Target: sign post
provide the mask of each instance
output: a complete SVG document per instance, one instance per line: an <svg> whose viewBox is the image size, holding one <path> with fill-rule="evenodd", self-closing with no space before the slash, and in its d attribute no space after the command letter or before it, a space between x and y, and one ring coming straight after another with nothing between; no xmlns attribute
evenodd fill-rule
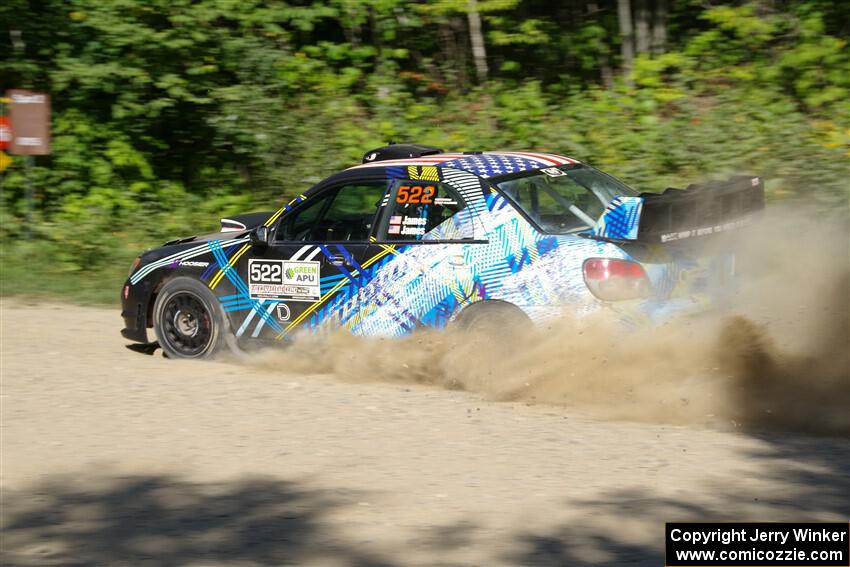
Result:
<svg viewBox="0 0 850 567"><path fill-rule="evenodd" d="M32 218L34 206L34 197L31 176L31 169L34 155L46 155L50 153L50 98L48 94L19 89L7 90L7 96L9 100L9 112L12 134L10 149L11 154L25 156L24 168L27 185L27 236L31 238L32 230Z"/></svg>

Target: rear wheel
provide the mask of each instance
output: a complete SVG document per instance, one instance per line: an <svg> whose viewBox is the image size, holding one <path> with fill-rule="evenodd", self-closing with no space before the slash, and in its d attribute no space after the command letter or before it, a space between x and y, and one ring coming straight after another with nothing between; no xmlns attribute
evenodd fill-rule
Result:
<svg viewBox="0 0 850 567"><path fill-rule="evenodd" d="M509 303L501 301L484 301L470 306L460 313L456 321L456 328L469 332L479 338L487 340L501 340L514 338L528 330L531 325L531 321L521 309Z"/></svg>
<svg viewBox="0 0 850 567"><path fill-rule="evenodd" d="M179 277L167 282L160 291L155 302L153 312L154 330L159 343L166 355L171 358L209 358L218 352L222 343L228 342L223 335L229 332L229 327L217 299L207 287L195 280Z"/></svg>
<svg viewBox="0 0 850 567"><path fill-rule="evenodd" d="M516 389L516 369L517 355L523 351L527 343L532 326L530 319L521 309L509 303L500 301L483 301L469 306L460 313L451 327L451 332L459 334L452 339L463 348L450 349L444 360L445 370L449 383L460 388L482 392L500 399L509 399Z"/></svg>

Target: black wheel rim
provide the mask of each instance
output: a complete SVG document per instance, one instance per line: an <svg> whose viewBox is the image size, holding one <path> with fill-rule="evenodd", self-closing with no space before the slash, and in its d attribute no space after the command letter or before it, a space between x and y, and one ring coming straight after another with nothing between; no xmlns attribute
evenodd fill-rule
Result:
<svg viewBox="0 0 850 567"><path fill-rule="evenodd" d="M186 292L179 292L169 297L161 312L160 322L164 338L170 348L181 356L190 357L198 356L206 351L212 338L213 324L209 311L201 300L193 294Z"/></svg>

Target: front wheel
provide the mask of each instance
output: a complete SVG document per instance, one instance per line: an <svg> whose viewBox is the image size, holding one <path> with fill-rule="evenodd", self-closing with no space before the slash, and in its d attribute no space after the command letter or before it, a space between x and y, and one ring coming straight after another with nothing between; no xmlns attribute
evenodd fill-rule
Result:
<svg viewBox="0 0 850 567"><path fill-rule="evenodd" d="M230 331L217 299L209 289L198 281L182 277L178 277L167 282L160 291L156 299L153 312L154 330L159 343L165 355L171 358L209 358L217 353L224 339L223 335Z"/></svg>

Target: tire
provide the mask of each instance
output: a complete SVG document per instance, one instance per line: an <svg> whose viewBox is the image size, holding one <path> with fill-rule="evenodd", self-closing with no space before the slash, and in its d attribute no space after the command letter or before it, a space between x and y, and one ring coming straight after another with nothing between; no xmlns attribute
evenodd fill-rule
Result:
<svg viewBox="0 0 850 567"><path fill-rule="evenodd" d="M201 359L210 358L221 353L223 344L234 349L236 340L232 333L227 319L216 296L203 284L190 278L178 277L166 282L155 299L153 313L154 332L165 356L180 359Z"/></svg>
<svg viewBox="0 0 850 567"><path fill-rule="evenodd" d="M469 306L460 313L455 321L455 327L460 330L471 334L486 340L501 340L514 338L531 328L532 323L528 316L519 308L509 303L501 301L483 301Z"/></svg>
<svg viewBox="0 0 850 567"><path fill-rule="evenodd" d="M447 383L452 387L484 393L497 399L510 399L516 379L510 368L515 368L518 354L523 352L528 341L532 336L532 322L524 312L514 305L502 301L490 300L472 304L460 312L450 327L451 336L448 342L460 348L448 348L442 360L443 370Z"/></svg>

